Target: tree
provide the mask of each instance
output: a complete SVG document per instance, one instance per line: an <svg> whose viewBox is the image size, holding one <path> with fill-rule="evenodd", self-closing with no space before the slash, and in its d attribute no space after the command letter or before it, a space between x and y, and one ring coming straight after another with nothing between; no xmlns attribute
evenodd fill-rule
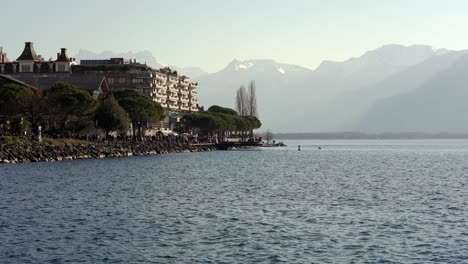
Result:
<svg viewBox="0 0 468 264"><path fill-rule="evenodd" d="M19 109L19 113L26 118L31 126L31 129L36 138L39 134L39 126L43 126L48 118L48 107L47 102L42 91L40 90L35 90L28 88L24 88L17 98L17 104Z"/></svg>
<svg viewBox="0 0 468 264"><path fill-rule="evenodd" d="M0 113L6 115L10 115L18 113L19 109L18 108L17 101L18 97L20 94L25 88L21 86L14 84L7 84L1 89L0 90Z"/></svg>
<svg viewBox="0 0 468 264"><path fill-rule="evenodd" d="M97 126L105 131L106 135L111 131L115 131L124 132L129 129L130 119L128 114L118 103L112 95L107 95L109 96L104 97L99 100L99 104L96 110L95 115L95 119L97 122Z"/></svg>
<svg viewBox="0 0 468 264"><path fill-rule="evenodd" d="M237 112L232 109L215 105L210 107L207 112L191 113L184 116L181 121L182 126L186 129L197 128L203 132L208 134L222 132L223 134L226 132L241 132L244 136L247 131L259 128L261 123L256 116L241 116L237 114Z"/></svg>
<svg viewBox="0 0 468 264"><path fill-rule="evenodd" d="M31 126L34 135L38 135L38 126L43 124L47 116L46 112L47 106L42 91L14 84L6 84L0 91L0 113L9 116L18 115L18 114L25 118Z"/></svg>
<svg viewBox="0 0 468 264"><path fill-rule="evenodd" d="M258 116L257 110L257 106L256 91L255 81L252 80L249 85L248 87L247 98L247 115L254 116Z"/></svg>
<svg viewBox="0 0 468 264"><path fill-rule="evenodd" d="M248 111L247 107L248 103L248 97L245 86L243 85L242 84L238 90L237 89L236 96L236 109L239 115L244 116L242 115L247 115Z"/></svg>
<svg viewBox="0 0 468 264"><path fill-rule="evenodd" d="M260 120L257 117L253 116L244 116L244 117L247 121L249 125L249 130L253 131L252 130L260 128L262 124Z"/></svg>
<svg viewBox="0 0 468 264"><path fill-rule="evenodd" d="M208 110L208 112L221 113L231 115L238 115L238 113L234 110L229 108L223 107L216 105L212 105Z"/></svg>
<svg viewBox="0 0 468 264"><path fill-rule="evenodd" d="M58 82L52 86L50 91L48 91L46 95L49 108L50 109L51 119L57 119L60 128L64 129L69 121L76 121L82 118L87 119L84 121L92 121L92 116L97 105L96 99L88 92L66 83Z"/></svg>
<svg viewBox="0 0 468 264"><path fill-rule="evenodd" d="M164 116L164 111L162 107L157 103L151 100L151 98L132 89L123 89L121 90L117 90L112 93L120 106L122 106L129 115L132 125L133 131L133 135L137 134L135 133L135 128L139 129L138 130L138 136L141 137L142 135L141 130L142 126L148 122L156 122L161 120Z"/></svg>

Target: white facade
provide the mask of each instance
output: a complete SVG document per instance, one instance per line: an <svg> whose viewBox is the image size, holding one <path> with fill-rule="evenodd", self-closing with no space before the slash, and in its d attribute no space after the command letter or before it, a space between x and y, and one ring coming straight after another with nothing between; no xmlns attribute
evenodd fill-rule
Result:
<svg viewBox="0 0 468 264"><path fill-rule="evenodd" d="M156 70L153 81L154 81L153 90L151 94L153 100L161 104L162 107L168 110L177 111L198 112L198 103L197 84L186 81L185 78L179 77L169 76Z"/></svg>

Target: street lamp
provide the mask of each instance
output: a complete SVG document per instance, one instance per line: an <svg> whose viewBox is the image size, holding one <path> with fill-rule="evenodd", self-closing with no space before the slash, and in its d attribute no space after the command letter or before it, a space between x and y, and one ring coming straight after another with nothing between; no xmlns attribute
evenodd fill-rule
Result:
<svg viewBox="0 0 468 264"><path fill-rule="evenodd" d="M38 141L41 142L42 142L42 133L41 135L42 131L42 127L40 126L38 126Z"/></svg>

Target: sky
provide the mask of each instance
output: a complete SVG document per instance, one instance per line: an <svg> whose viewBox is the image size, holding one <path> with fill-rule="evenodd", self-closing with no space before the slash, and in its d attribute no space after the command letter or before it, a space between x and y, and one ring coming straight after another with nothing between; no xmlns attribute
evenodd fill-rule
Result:
<svg viewBox="0 0 468 264"><path fill-rule="evenodd" d="M394 0L390 1L360 0L290 0L286 1L272 0L163 0L140 0L136 1L120 0L73 0L48 0L32 1L5 1L1 3L0 10L3 25L0 30L0 45L12 60L20 55L26 41L33 42L37 52L46 58L55 57L60 48L67 48L72 57L81 49L97 52L108 50L119 52L150 50L160 63L182 66L197 66L209 72L215 72L223 68L234 59L273 59L279 62L295 64L314 69L324 60L342 61L387 44L401 44L405 45L422 44L456 50L468 49L467 24L468 0Z"/></svg>

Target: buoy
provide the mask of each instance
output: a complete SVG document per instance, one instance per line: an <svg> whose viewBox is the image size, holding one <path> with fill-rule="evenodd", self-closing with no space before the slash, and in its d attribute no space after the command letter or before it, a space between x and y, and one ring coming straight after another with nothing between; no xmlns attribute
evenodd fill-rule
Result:
<svg viewBox="0 0 468 264"><path fill-rule="evenodd" d="M318 149L321 150L322 149L319 145Z"/></svg>
<svg viewBox="0 0 468 264"><path fill-rule="evenodd" d="M301 146L299 144L298 148L298 151L301 151Z"/></svg>

